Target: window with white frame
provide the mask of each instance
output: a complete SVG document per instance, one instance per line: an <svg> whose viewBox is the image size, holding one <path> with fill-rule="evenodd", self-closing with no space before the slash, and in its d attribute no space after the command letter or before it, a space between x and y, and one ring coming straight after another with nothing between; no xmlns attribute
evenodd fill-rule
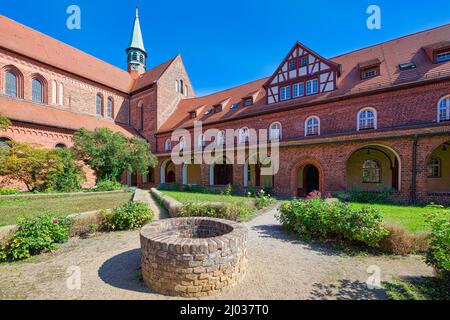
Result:
<svg viewBox="0 0 450 320"><path fill-rule="evenodd" d="M220 146L225 144L225 131L222 130L218 132L216 140L216 145Z"/></svg>
<svg viewBox="0 0 450 320"><path fill-rule="evenodd" d="M184 137L181 137L179 141L179 147L180 151L183 151L185 149L186 145L185 146L185 141Z"/></svg>
<svg viewBox="0 0 450 320"><path fill-rule="evenodd" d="M205 139L203 134L200 134L197 138L197 147L199 148L203 148L205 145Z"/></svg>
<svg viewBox="0 0 450 320"><path fill-rule="evenodd" d="M269 138L271 141L274 140L281 140L282 136L282 127L280 123L278 122L277 122L270 125L269 134Z"/></svg>
<svg viewBox="0 0 450 320"><path fill-rule="evenodd" d="M312 116L314 117L309 117L305 122L305 136L313 136L320 135L320 120L318 117Z"/></svg>
<svg viewBox="0 0 450 320"><path fill-rule="evenodd" d="M246 127L239 129L239 143L245 143L247 142L249 137L248 136L248 128Z"/></svg>
<svg viewBox="0 0 450 320"><path fill-rule="evenodd" d="M165 150L166 152L171 151L171 140L169 139L167 139L165 143Z"/></svg>
<svg viewBox="0 0 450 320"><path fill-rule="evenodd" d="M381 181L381 167L378 161L377 160L369 159L371 160L366 160L363 164L363 172L362 177L363 183L380 183Z"/></svg>
<svg viewBox="0 0 450 320"><path fill-rule="evenodd" d="M449 121L450 119L450 96L444 98L439 101L438 106L439 110L438 111L438 121Z"/></svg>
<svg viewBox="0 0 450 320"><path fill-rule="evenodd" d="M280 87L280 100L282 101L291 99L291 88L290 86Z"/></svg>
<svg viewBox="0 0 450 320"><path fill-rule="evenodd" d="M306 82L306 95L318 94L318 80L316 79L312 80L310 80Z"/></svg>
<svg viewBox="0 0 450 320"><path fill-rule="evenodd" d="M358 117L357 130L363 130L376 129L377 127L377 120L376 111L373 109L363 109L358 113Z"/></svg>
<svg viewBox="0 0 450 320"><path fill-rule="evenodd" d="M293 85L292 90L292 94L293 98L301 97L305 95L305 85L302 81L302 83L298 83Z"/></svg>
<svg viewBox="0 0 450 320"><path fill-rule="evenodd" d="M437 178L441 177L441 162L439 158L435 157L431 157L429 160L427 168L429 178Z"/></svg>

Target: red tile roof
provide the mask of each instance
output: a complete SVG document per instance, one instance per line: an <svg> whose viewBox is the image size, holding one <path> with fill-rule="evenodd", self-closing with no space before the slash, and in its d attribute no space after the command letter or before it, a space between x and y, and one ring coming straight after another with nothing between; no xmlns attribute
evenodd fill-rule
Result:
<svg viewBox="0 0 450 320"><path fill-rule="evenodd" d="M342 67L342 73L338 80L338 89L330 92L268 105L266 101L265 90L263 86L269 78L259 80L233 88L206 96L192 99L182 100L174 113L161 127L158 131L160 133L183 127L191 127L195 121L202 120L204 124L254 115L270 111L281 110L286 107L299 106L317 102L324 102L328 100L395 86L430 79L450 76L450 61L437 64L432 63L424 51L423 47L446 41L450 38L450 24L403 37L365 48L329 59ZM381 75L370 79L360 80L359 64L377 59L381 62ZM243 98L258 90L260 91L252 106L245 107L241 106L235 110L230 110L231 103L239 102ZM231 99L222 112L204 116L204 112L226 99ZM398 64L413 61L418 65L416 69L399 72ZM188 112L203 107L203 112L194 119L190 119Z"/></svg>
<svg viewBox="0 0 450 320"><path fill-rule="evenodd" d="M129 137L137 134L135 131L128 127L115 123L111 120L102 119L87 115L75 113L53 107L37 104L25 100L3 97L5 96L0 96L0 113L4 116L11 120L25 122L35 124L61 128L75 131L82 128L92 131L98 128L105 127L117 132L120 132Z"/></svg>
<svg viewBox="0 0 450 320"><path fill-rule="evenodd" d="M138 77L135 81L131 91L133 91L133 92L146 87L157 82L158 80L167 69L170 65L178 56L157 66L143 74Z"/></svg>

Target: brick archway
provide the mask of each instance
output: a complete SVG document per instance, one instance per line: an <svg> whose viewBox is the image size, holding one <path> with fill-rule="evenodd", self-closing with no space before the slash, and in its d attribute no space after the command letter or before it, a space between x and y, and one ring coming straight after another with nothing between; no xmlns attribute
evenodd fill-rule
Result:
<svg viewBox="0 0 450 320"><path fill-rule="evenodd" d="M325 183L323 166L321 164L318 160L310 158L306 158L298 161L290 168L291 179L290 180L290 192L292 196L296 197L298 194L298 174L299 170L303 169L306 165L311 165L318 169L319 175L319 192L324 192Z"/></svg>

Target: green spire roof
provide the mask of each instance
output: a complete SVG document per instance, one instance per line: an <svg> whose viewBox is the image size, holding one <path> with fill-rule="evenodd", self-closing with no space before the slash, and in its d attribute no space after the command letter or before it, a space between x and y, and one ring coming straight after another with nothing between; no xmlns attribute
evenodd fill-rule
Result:
<svg viewBox="0 0 450 320"><path fill-rule="evenodd" d="M135 48L133 49L138 49L146 53L145 49L142 35L140 25L138 12L138 8L136 6L136 14L132 32L129 44L128 49Z"/></svg>

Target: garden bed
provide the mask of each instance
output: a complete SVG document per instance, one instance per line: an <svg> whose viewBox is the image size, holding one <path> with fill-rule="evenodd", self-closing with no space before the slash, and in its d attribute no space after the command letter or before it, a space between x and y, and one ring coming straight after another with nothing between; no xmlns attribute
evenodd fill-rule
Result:
<svg viewBox="0 0 450 320"><path fill-rule="evenodd" d="M59 194L52 197L35 197L34 195L30 197L23 197L9 199L2 197L0 199L0 226L11 225L16 223L17 218L24 217L34 217L46 212L50 212L62 217L72 214L97 210L108 209L112 209L130 201L133 193L127 192L109 192L105 193L79 193L63 195Z"/></svg>
<svg viewBox="0 0 450 320"><path fill-rule="evenodd" d="M244 204L253 205L252 200L247 197L242 196L230 195L212 194L202 193L189 192L185 191L183 192L177 191L161 190L162 193L184 204L193 203L217 203L217 202L233 204Z"/></svg>

